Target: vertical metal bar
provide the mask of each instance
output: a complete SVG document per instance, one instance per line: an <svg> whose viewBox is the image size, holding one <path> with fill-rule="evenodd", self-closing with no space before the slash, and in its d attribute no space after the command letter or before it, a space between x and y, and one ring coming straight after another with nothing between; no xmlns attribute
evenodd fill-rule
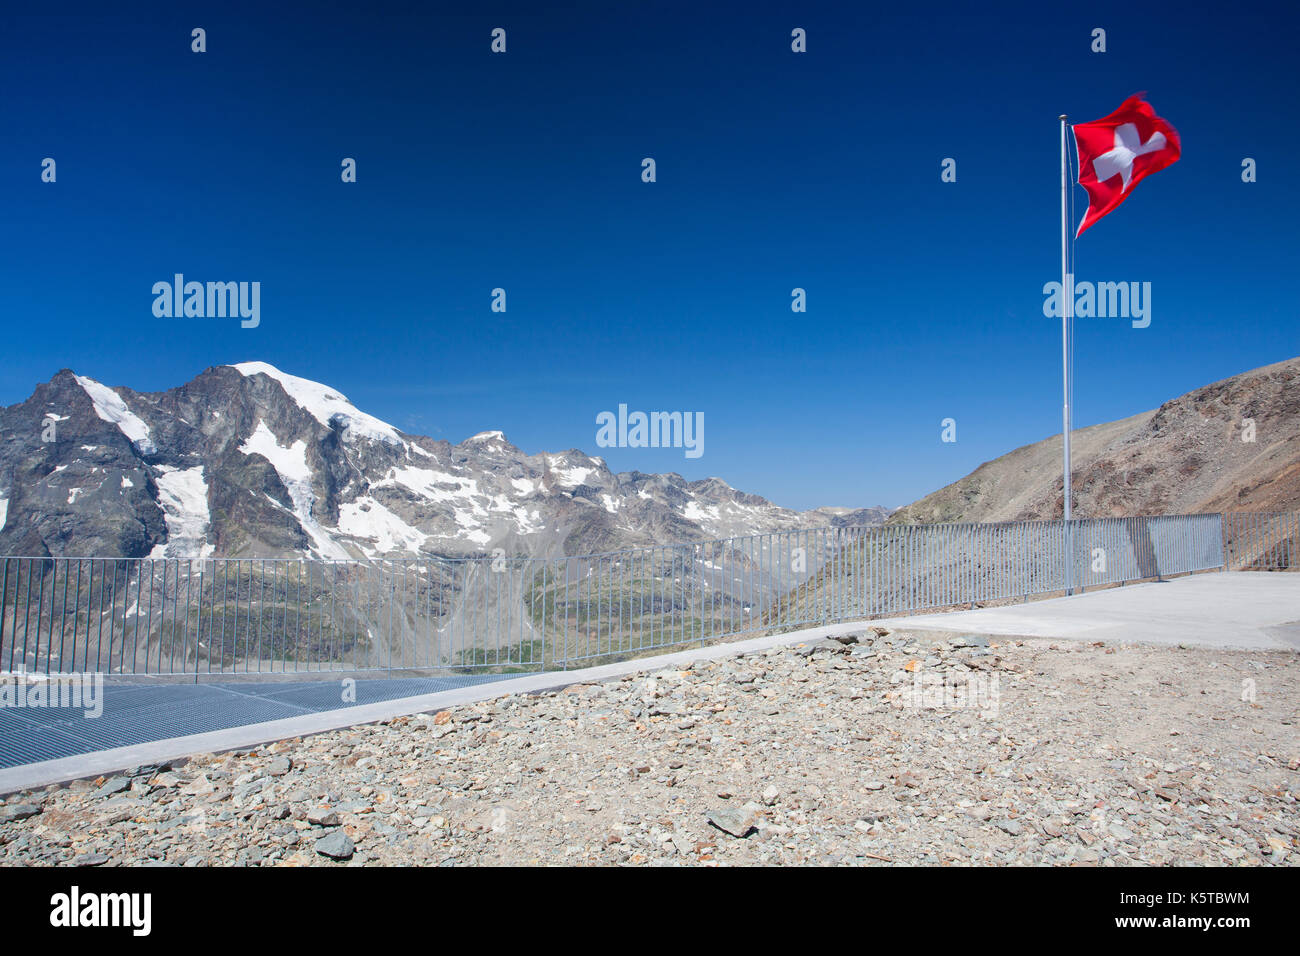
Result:
<svg viewBox="0 0 1300 956"><path fill-rule="evenodd" d="M266 574L266 558L261 558L258 579L258 619L256 644L257 672L261 674L264 660L263 637L265 633L265 596Z"/></svg>
<svg viewBox="0 0 1300 956"><path fill-rule="evenodd" d="M205 565L200 559L199 570L199 580L196 631L194 642L195 650L195 681L198 681L199 661L199 649L202 643L203 635L203 621L204 615L203 590L205 575ZM188 625L189 594L187 589L187 623Z"/></svg>
<svg viewBox="0 0 1300 956"><path fill-rule="evenodd" d="M923 607L928 608L934 607L935 579L935 548L937 527L933 525L924 525L917 530L921 540L921 547L922 579L921 577Z"/></svg>
<svg viewBox="0 0 1300 956"><path fill-rule="evenodd" d="M96 624L96 672L100 671L102 658L103 615L106 584L106 562L102 559L92 559L92 582L93 580L93 570L96 560L98 561L100 582L99 593L99 603L98 616Z"/></svg>
<svg viewBox="0 0 1300 956"><path fill-rule="evenodd" d="M140 614L143 597L142 593L143 579L143 560L128 562L127 568L126 591L124 598L124 607L129 596L130 570L133 566L136 570L137 597L133 605L135 610L132 634L132 673L137 672L139 657L139 628ZM148 674L149 666L147 645L144 663L144 673ZM126 611L124 610L123 624L124 628L123 640L125 645Z"/></svg>
<svg viewBox="0 0 1300 956"><path fill-rule="evenodd" d="M117 581L117 571L121 564L125 573L125 564L115 559L112 564L112 580L110 588L108 611L109 619L109 654L108 661L110 672L112 667L111 663L116 621L116 596L118 592ZM123 626L119 641L119 673L125 672L125 611L126 587L124 578L123 599Z"/></svg>
<svg viewBox="0 0 1300 956"><path fill-rule="evenodd" d="M41 643L41 623L44 612L44 600L45 584L44 563L43 559L34 559L34 563L38 560L41 571L38 581L37 590L37 604L35 652L32 671L40 670L39 655ZM50 667L52 648L52 640L47 639L47 646L45 672L48 677Z"/></svg>
<svg viewBox="0 0 1300 956"><path fill-rule="evenodd" d="M568 557L562 557L564 571L563 580L564 598L562 611L563 615L563 626L561 638L562 644L559 657L562 670L567 670L567 662L570 637L569 632L571 596L570 581L570 572L571 562Z"/></svg>
<svg viewBox="0 0 1300 956"><path fill-rule="evenodd" d="M223 559L218 563L214 560L214 602L215 598L216 570L219 565L221 569L221 599L220 648L217 652L217 669L219 674L224 670L226 630L229 602L228 585L230 561ZM216 646L215 640L209 654L209 672L211 671L212 651ZM215 613L215 602L213 610Z"/></svg>
<svg viewBox="0 0 1300 956"><path fill-rule="evenodd" d="M3 654L5 631L5 618L8 611L8 588L10 557L0 558L3 562L3 567L0 571L0 655ZM15 626L11 629L9 637L9 665L8 670L13 671L12 664L14 651L16 622ZM16 617L16 593L15 595L15 619Z"/></svg>
<svg viewBox="0 0 1300 956"><path fill-rule="evenodd" d="M60 611L60 639L59 643L60 651L60 670L64 670L67 608L68 591L70 574L68 561L64 559L54 559L56 563L56 569L59 562L63 564L64 571L63 576L63 593ZM72 666L69 670L76 671L75 650L75 643L74 641ZM3 612L0 610L0 628L3 628ZM53 614L51 620L51 628L53 625ZM6 570L8 562L5 558ZM0 590L4 589L0 585Z"/></svg>
<svg viewBox="0 0 1300 956"><path fill-rule="evenodd" d="M164 557L163 562L162 590L159 600L159 653L160 671L162 667L163 642L167 639L167 648L168 662L166 670L168 674L175 674L174 661L176 618L175 600L179 589L179 562L176 562L175 579L171 593L172 605L172 612L170 616L170 632L168 632L167 611L168 594L167 585L167 569L173 562Z"/></svg>
<svg viewBox="0 0 1300 956"><path fill-rule="evenodd" d="M30 599L31 591L32 563L34 559L30 558L19 559L26 564L27 578L23 612L24 623L23 628L23 649L21 670L25 673L27 669L28 650L30 631L30 611L31 603Z"/></svg>
<svg viewBox="0 0 1300 956"><path fill-rule="evenodd" d="M255 559L249 557L247 561L248 569L248 578L247 601L245 612L245 639L244 662L244 673L249 673L252 664L253 630L252 612L253 608L253 590Z"/></svg>
<svg viewBox="0 0 1300 956"><path fill-rule="evenodd" d="M174 580L171 595L171 611L168 672L172 674L177 673L175 666L176 633L179 620L180 570L180 559L170 559L164 558L164 586L163 599L164 605L168 597L165 586L166 566L171 565L174 569L173 574ZM185 628L188 624L188 600L187 598L186 611L187 619ZM189 570L187 567L187 591L189 586L188 577ZM182 651L185 636L182 632ZM181 666L184 671L184 658Z"/></svg>

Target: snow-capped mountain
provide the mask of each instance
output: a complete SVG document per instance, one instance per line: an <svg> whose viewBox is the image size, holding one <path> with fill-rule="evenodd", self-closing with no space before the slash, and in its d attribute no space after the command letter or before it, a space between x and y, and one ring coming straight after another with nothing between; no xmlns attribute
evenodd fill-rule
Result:
<svg viewBox="0 0 1300 956"><path fill-rule="evenodd" d="M733 489L717 477L691 482L676 474L611 473L603 460L575 450L527 455L496 431L485 431L456 444L408 434L358 409L336 390L258 362L210 368L184 386L152 394L114 387L62 370L23 403L0 409L0 554L199 558L307 555L327 558L504 553L554 556L828 525L849 508L798 513ZM873 524L884 519L884 508L852 512Z"/></svg>

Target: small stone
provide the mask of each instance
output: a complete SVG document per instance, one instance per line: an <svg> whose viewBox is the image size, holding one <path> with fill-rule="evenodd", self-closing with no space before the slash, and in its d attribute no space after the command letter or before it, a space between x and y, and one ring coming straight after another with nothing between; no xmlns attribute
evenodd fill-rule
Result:
<svg viewBox="0 0 1300 956"><path fill-rule="evenodd" d="M342 831L337 830L315 842L315 853L335 859L346 860L351 858L355 851L355 843Z"/></svg>
<svg viewBox="0 0 1300 956"><path fill-rule="evenodd" d="M1108 828L1110 834L1122 842L1127 842L1132 840L1134 836L1133 832L1122 826L1117 823L1111 823Z"/></svg>
<svg viewBox="0 0 1300 956"><path fill-rule="evenodd" d="M340 821L337 812L327 808L317 808L307 812L307 820L310 824L325 827L331 827L338 826Z"/></svg>
<svg viewBox="0 0 1300 956"><path fill-rule="evenodd" d="M292 763L289 757L280 756L272 759L267 765L266 772L271 776L277 777L286 775L292 768Z"/></svg>
<svg viewBox="0 0 1300 956"><path fill-rule="evenodd" d="M810 657L817 653L847 653L849 648L837 640L823 639L818 641L800 646L795 649L795 655L802 657Z"/></svg>
<svg viewBox="0 0 1300 956"><path fill-rule="evenodd" d="M73 866L99 866L109 861L109 855L102 853L87 853L73 859Z"/></svg>
<svg viewBox="0 0 1300 956"><path fill-rule="evenodd" d="M182 792L189 795L201 796L213 793L215 788L210 779L206 773L201 773L188 783L181 788Z"/></svg>
<svg viewBox="0 0 1300 956"><path fill-rule="evenodd" d="M779 790L773 785L769 785L762 793L762 802L767 806L772 806L776 803L779 796Z"/></svg>
<svg viewBox="0 0 1300 956"><path fill-rule="evenodd" d="M113 795L127 790L131 785L131 778L127 776L119 776L110 779L91 795L97 798L101 798Z"/></svg>
<svg viewBox="0 0 1300 956"><path fill-rule="evenodd" d="M755 830L756 814L749 804L739 808L725 807L710 811L707 815L708 822L718 829L734 837L743 839Z"/></svg>
<svg viewBox="0 0 1300 956"><path fill-rule="evenodd" d="M1023 826L1018 820L1008 819L997 820L995 824L998 828L1010 835L1017 836L1023 832Z"/></svg>
<svg viewBox="0 0 1300 956"><path fill-rule="evenodd" d="M39 805L26 803L18 803L0 807L0 824L6 824L30 818L41 813L42 809Z"/></svg>

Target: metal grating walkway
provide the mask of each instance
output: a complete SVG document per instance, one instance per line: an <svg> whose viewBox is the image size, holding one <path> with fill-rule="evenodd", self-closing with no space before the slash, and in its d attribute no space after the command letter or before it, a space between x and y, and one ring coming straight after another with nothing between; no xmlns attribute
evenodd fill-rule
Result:
<svg viewBox="0 0 1300 956"><path fill-rule="evenodd" d="M357 680L355 702L341 703L339 681L202 684L105 684L103 691L103 711L96 719L77 709L0 707L0 769L43 761L303 715L467 687L515 676L510 673L434 678L406 678Z"/></svg>

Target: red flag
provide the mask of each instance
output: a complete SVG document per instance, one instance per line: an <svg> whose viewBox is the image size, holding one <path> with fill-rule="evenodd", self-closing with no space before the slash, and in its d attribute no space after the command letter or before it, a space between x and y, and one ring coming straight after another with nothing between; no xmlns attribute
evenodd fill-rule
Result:
<svg viewBox="0 0 1300 956"><path fill-rule="evenodd" d="M1078 182L1089 194L1089 206L1076 234L1076 238L1099 219L1119 206L1140 180L1171 165L1179 159L1181 150L1178 133L1171 124L1156 115L1152 106L1142 98L1141 93L1127 99L1115 112L1100 120L1074 125L1079 174Z"/></svg>

